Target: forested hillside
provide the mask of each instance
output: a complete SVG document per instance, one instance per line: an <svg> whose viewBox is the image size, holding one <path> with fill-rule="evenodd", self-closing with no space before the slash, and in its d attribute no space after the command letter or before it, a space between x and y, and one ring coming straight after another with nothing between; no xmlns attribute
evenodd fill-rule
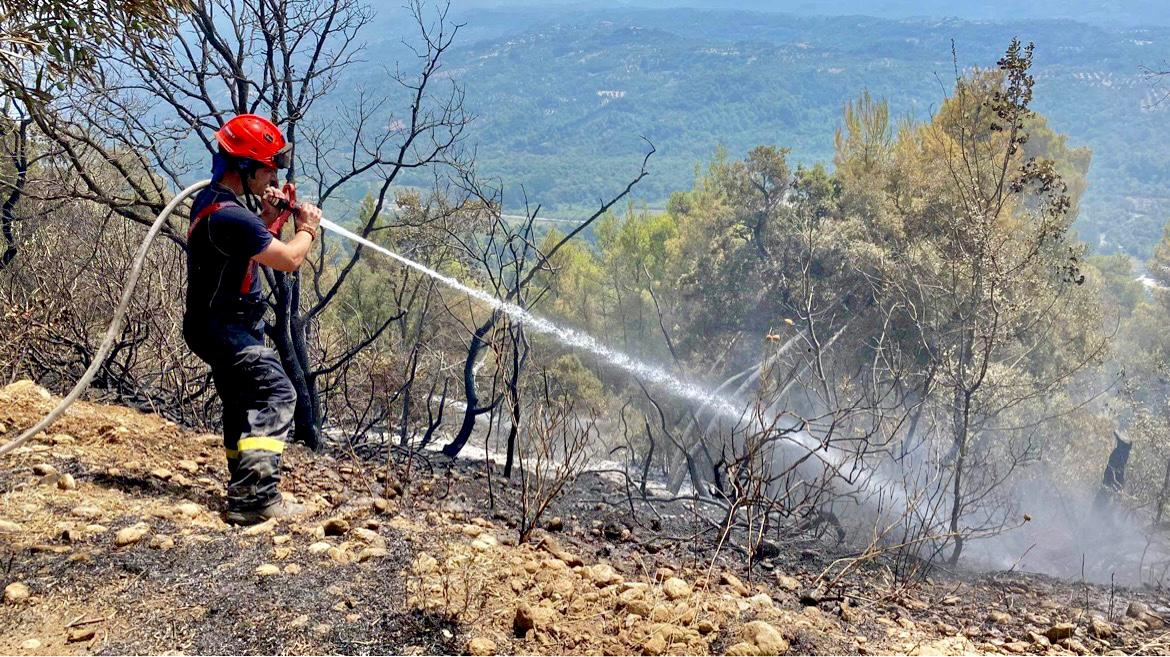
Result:
<svg viewBox="0 0 1170 657"><path fill-rule="evenodd" d="M902 18L929 16L958 18L972 20L1039 19L1073 19L1095 24L1128 26L1170 25L1170 13L1164 3L1153 0L1130 0L1126 2L1101 2L1094 0L1041 0L1025 3L996 0L980 2L948 2L944 0L742 0L733 4L735 9L801 15L863 15ZM667 0L551 0L538 3L528 0L462 0L456 8L479 9L511 8L521 12L530 12L537 6L562 8L569 11L587 8L622 9L631 7L658 8L680 7L706 9L730 9L729 3L719 0L686 0L682 2Z"/></svg>
<svg viewBox="0 0 1170 657"><path fill-rule="evenodd" d="M1170 211L1170 169L1163 154L1169 148L1167 83L1143 75L1143 67L1161 69L1170 57L1170 27L1105 28L1078 22L1018 18L1001 22L813 16L709 10L649 10L614 8L589 12L531 8L465 13L472 40L453 49L445 72L466 84L468 108L478 116L470 129L483 173L508 181L510 208L517 209L521 188L551 216L579 218L599 186L617 184L641 151L643 135L658 148L653 175L641 185L635 196L655 207L664 207L668 195L693 183L695 166L710 159L719 145L738 157L760 143L789 148L793 163L829 162L843 105L865 90L889 101L892 117L922 120L934 113L959 72L994 63L999 45L1016 36L1036 42L1036 106L1073 145L1092 149L1089 185L1076 227L1097 252L1148 256ZM342 83L346 90L370 85L383 73L379 64L354 70ZM370 46L375 50L391 45L379 39Z"/></svg>

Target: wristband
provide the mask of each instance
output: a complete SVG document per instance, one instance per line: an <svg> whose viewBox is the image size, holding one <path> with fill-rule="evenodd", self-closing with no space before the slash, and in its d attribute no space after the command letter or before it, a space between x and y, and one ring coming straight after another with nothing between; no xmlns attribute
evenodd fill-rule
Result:
<svg viewBox="0 0 1170 657"><path fill-rule="evenodd" d="M317 234L316 230L313 229L306 226L298 226L294 232L305 232L310 234L312 240L315 241Z"/></svg>

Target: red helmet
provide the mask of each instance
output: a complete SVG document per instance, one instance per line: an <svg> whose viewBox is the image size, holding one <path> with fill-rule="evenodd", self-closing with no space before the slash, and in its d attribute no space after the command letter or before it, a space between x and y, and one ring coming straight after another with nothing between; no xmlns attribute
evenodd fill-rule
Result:
<svg viewBox="0 0 1170 657"><path fill-rule="evenodd" d="M254 114L243 114L234 117L224 124L222 128L216 132L216 138L222 151L229 156L253 160L265 166L279 169L289 167L290 147L278 127L268 119Z"/></svg>

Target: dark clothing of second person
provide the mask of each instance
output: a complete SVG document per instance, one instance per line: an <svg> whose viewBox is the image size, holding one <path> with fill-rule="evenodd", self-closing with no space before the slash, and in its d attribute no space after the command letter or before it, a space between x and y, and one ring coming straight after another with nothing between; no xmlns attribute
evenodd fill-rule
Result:
<svg viewBox="0 0 1170 657"><path fill-rule="evenodd" d="M293 420L297 396L274 350L264 345L264 300L253 256L267 248L273 238L261 218L240 204L231 191L212 184L197 196L192 209L193 229L189 235L187 303L183 327L185 340L194 353L211 367L215 387L223 405L223 435L230 476L227 495L229 510L244 511L263 508L279 500L280 460ZM209 214L193 219L214 203L224 204Z"/></svg>

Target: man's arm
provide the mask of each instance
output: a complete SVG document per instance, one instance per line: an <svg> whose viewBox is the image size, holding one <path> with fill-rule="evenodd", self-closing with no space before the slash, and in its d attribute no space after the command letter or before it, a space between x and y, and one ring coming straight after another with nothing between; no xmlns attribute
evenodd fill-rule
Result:
<svg viewBox="0 0 1170 657"><path fill-rule="evenodd" d="M258 263L279 271L288 272L297 271L303 263L315 238L308 231L297 231L294 237L286 243L274 238L267 248L252 258Z"/></svg>

